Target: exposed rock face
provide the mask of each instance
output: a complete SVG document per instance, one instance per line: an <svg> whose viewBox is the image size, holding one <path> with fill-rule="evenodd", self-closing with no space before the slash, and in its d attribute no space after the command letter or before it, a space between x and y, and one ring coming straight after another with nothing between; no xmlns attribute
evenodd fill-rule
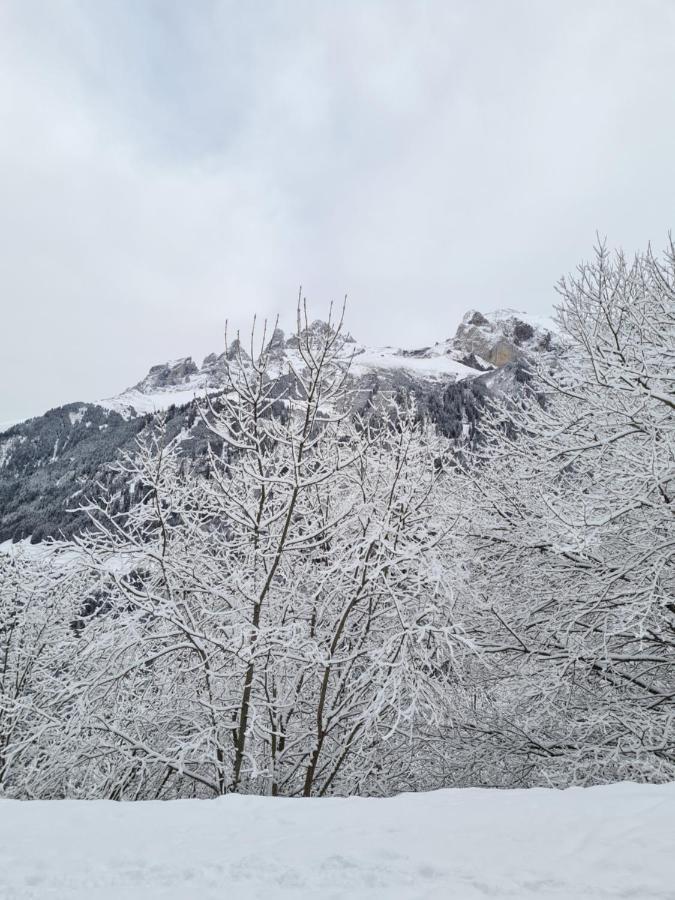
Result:
<svg viewBox="0 0 675 900"><path fill-rule="evenodd" d="M472 310L465 315L457 330L453 343L455 349L465 354L467 358L473 357L479 364L482 360L498 368L515 361L521 360L529 355L554 350L557 334L555 324L550 320L527 316L512 310L504 310L486 315Z"/></svg>
<svg viewBox="0 0 675 900"><path fill-rule="evenodd" d="M482 372L489 371L491 367L486 364L486 360L480 361L473 352L462 357L461 356L459 361L464 365Z"/></svg>
<svg viewBox="0 0 675 900"><path fill-rule="evenodd" d="M225 353L225 357L228 361L232 361L236 359L240 356L243 358L249 358L240 339L237 338L229 344Z"/></svg>
<svg viewBox="0 0 675 900"><path fill-rule="evenodd" d="M205 384L207 388L217 388L223 385L225 376L226 360L226 352L219 354L212 353L205 357L201 369L201 373L205 380Z"/></svg>
<svg viewBox="0 0 675 900"><path fill-rule="evenodd" d="M517 345L519 345L530 340L534 335L534 328L528 323L517 320L516 321L513 331L514 340Z"/></svg>
<svg viewBox="0 0 675 900"><path fill-rule="evenodd" d="M285 346L285 334L283 330L277 327L275 328L271 338L267 345L269 350L274 351L284 350Z"/></svg>
<svg viewBox="0 0 675 900"><path fill-rule="evenodd" d="M321 340L324 336L329 336L335 333L336 329L334 326L323 320L315 320L302 331L303 337L309 337L310 341L313 339ZM355 339L347 332L341 330L339 338L339 345L350 344L356 343ZM285 349L296 349L298 346L298 340L297 335L293 335L284 342ZM275 333L281 329L277 329Z"/></svg>
<svg viewBox="0 0 675 900"><path fill-rule="evenodd" d="M424 347L414 350L409 350L403 349L400 351L400 355L410 358L428 358L432 348L430 347Z"/></svg>
<svg viewBox="0 0 675 900"><path fill-rule="evenodd" d="M181 385L187 383L191 376L195 375L200 371L190 356L152 366L147 376L134 387L138 391L150 391L165 387Z"/></svg>
<svg viewBox="0 0 675 900"><path fill-rule="evenodd" d="M496 367L500 367L513 361L517 354L514 344L509 341L504 339L499 339L488 352L487 359Z"/></svg>

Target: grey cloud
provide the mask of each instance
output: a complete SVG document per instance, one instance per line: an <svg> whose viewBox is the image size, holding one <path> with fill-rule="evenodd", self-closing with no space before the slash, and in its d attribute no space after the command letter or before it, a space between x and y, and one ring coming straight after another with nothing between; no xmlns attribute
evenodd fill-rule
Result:
<svg viewBox="0 0 675 900"><path fill-rule="evenodd" d="M672 170L675 146L672 86L675 81L675 7L670 0L570 2L391 2L108 2L11 0L0 7L0 292L0 420L31 414L61 402L106 396L139 379L152 362L191 353L198 358L221 346L224 319L244 328L252 312L289 319L299 282L320 315L330 299L350 294L349 330L365 341L414 345L449 336L466 308L508 306L547 312L555 299L553 283L590 252L596 229L627 249L663 242L675 209Z"/></svg>

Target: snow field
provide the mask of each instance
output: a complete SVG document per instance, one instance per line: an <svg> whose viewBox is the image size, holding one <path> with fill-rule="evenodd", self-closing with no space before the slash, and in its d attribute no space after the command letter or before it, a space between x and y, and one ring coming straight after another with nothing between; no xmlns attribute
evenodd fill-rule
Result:
<svg viewBox="0 0 675 900"><path fill-rule="evenodd" d="M643 900L675 898L675 784L657 786L626 784L562 791L465 789L403 795L389 799L280 799L232 795L217 800L123 803L104 801L0 801L0 897L4 900L248 900L255 898L307 900L468 900L475 898L532 898L564 900L591 898L629 898Z"/></svg>

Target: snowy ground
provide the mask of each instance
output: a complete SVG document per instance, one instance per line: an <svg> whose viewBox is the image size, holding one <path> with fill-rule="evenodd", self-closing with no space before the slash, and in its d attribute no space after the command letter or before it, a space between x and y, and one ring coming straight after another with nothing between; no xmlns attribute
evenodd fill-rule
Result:
<svg viewBox="0 0 675 900"><path fill-rule="evenodd" d="M4 900L31 898L69 900L245 900L251 898L313 900L403 900L470 900L474 898L545 898L580 900L584 898L675 898L675 785L645 786L622 784L608 787L554 791L451 790L386 799L295 800L231 796L219 800L133 803L59 801L55 802L0 801L0 897Z"/></svg>

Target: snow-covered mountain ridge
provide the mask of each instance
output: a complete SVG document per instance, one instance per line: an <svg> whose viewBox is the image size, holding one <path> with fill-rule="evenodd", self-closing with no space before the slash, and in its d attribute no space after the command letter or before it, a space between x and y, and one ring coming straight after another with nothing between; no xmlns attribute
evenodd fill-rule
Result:
<svg viewBox="0 0 675 900"><path fill-rule="evenodd" d="M428 382L455 382L474 378L485 372L505 365L517 358L551 350L559 340L554 320L507 309L486 314L472 309L465 314L454 337L421 348L405 349L390 346L370 347L359 343L350 336L345 337L343 349L345 361L356 379L373 373L386 376L397 373ZM233 341L223 352L208 354L199 367L190 356L171 360L153 366L142 380L115 396L98 401L99 405L118 412L126 418L138 414L150 413L185 404L206 393L216 393L225 386L227 360L236 350L237 341ZM281 329L276 328L269 342L276 369L281 373L302 364L296 349L297 337L287 337ZM309 328L315 330L327 327L318 319Z"/></svg>
<svg viewBox="0 0 675 900"><path fill-rule="evenodd" d="M239 352L234 341L222 352L209 354L199 367L189 356L154 365L142 380L119 394L96 403L73 402L48 411L45 415L14 424L0 434L0 541L70 536L87 525L85 514L69 512L111 478L109 465L121 451L133 452L138 436L153 425L159 412L165 412L168 439L181 435L181 450L198 464L211 440L192 403L206 394L217 395L225 386L228 357ZM464 317L454 337L416 349L366 346L345 335L341 350L355 380L355 405L364 404L379 391L414 392L421 412L434 420L441 433L454 440L472 440L486 396L515 392L523 375L520 362L541 353L554 353L560 341L552 323L509 310L486 315L470 310ZM301 367L296 338L276 329L268 342L273 372L283 373ZM131 502L125 484L114 482L123 506ZM317 321L308 327L318 331L328 326Z"/></svg>

